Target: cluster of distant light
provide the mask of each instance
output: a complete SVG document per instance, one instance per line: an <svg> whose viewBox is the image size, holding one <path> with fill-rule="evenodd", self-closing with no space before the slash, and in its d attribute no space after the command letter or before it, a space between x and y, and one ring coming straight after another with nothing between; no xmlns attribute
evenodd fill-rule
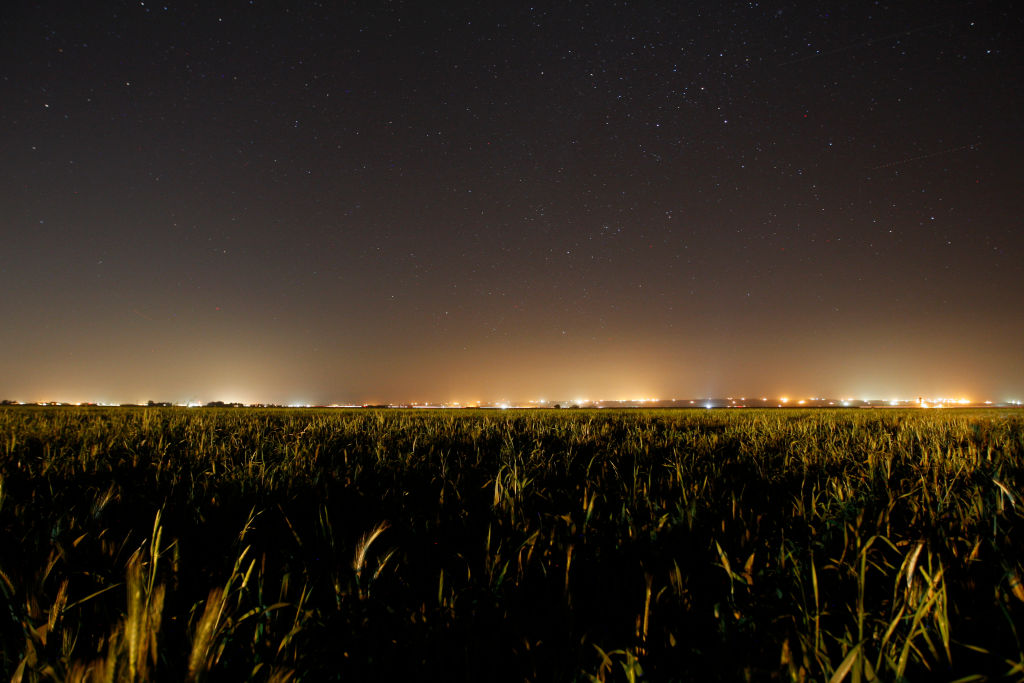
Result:
<svg viewBox="0 0 1024 683"><path fill-rule="evenodd" d="M355 408L378 407L425 409L485 408L496 409L569 408L666 407L740 408L753 407L909 407L934 408L980 406L1023 406L1024 401L1013 399L996 403L991 400L975 401L965 397L918 397L914 399L893 398L889 399L849 398L832 399L820 397L798 398L784 396L776 398L760 397L737 397L687 399L646 397L613 399L591 399L583 397L570 400L553 401L545 399L535 399L524 402L502 401L480 401L404 402L380 404L354 403L320 405L305 403L273 404L260 403L254 404L191 401L172 403L149 403L150 406L203 407L217 406L238 407L321 408ZM104 406L108 407L143 405L105 402L75 402L41 401L36 402L4 401L8 405L69 406Z"/></svg>
<svg viewBox="0 0 1024 683"><path fill-rule="evenodd" d="M907 399L897 398L888 399L854 398L829 399L824 397L794 398L784 396L779 398L759 397L736 397L689 399L645 397L610 399L592 399L583 397L567 400L532 399L525 402L503 401L423 401L388 403L386 407L416 409L449 409L472 408L501 409L572 408L665 407L741 408L752 407L910 407L933 408L980 406L1023 406L1024 400L1008 400L998 403L991 400L975 401L965 397L951 398L944 397ZM335 408L347 408L368 407L368 404L333 404L321 407ZM289 406L294 407L314 407L310 406Z"/></svg>

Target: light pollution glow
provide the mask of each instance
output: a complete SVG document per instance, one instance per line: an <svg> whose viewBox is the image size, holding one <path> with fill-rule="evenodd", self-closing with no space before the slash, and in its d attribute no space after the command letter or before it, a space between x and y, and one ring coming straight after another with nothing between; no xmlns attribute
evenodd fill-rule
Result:
<svg viewBox="0 0 1024 683"><path fill-rule="evenodd" d="M789 396L771 397L743 397L675 398L641 397L598 399L583 397L562 400L532 399L524 401L491 400L404 401L319 404L300 400L283 403L220 396L215 398L172 401L165 402L180 407L200 407L212 402L250 406L269 405L293 408L351 408L369 405L388 405L394 407L429 408L467 408L478 407L503 408L602 407L648 407L747 408L854 407L858 406L938 408L994 405L1005 406L1021 406L1024 402L1018 399L990 400L975 400L962 396L958 397L876 398L829 398L817 396L805 398L794 398ZM74 406L93 405L101 406L144 405L151 399L140 399L132 401L84 400L71 400L47 398L24 401L12 401L20 405L70 405Z"/></svg>

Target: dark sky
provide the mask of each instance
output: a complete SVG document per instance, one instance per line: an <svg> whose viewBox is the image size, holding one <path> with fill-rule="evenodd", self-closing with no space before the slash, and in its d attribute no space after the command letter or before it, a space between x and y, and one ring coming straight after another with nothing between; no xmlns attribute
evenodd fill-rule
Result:
<svg viewBox="0 0 1024 683"><path fill-rule="evenodd" d="M956 396L1000 400L1024 397L1024 259L1021 23L1009 2L681 2L431 3L166 2L10 2L0 11L0 397L25 400L214 400L328 402L725 395Z"/></svg>

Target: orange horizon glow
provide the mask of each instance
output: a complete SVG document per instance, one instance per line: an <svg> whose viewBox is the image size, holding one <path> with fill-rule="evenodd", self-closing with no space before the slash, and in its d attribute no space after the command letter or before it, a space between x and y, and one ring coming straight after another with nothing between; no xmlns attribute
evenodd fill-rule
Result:
<svg viewBox="0 0 1024 683"><path fill-rule="evenodd" d="M21 405L70 405L74 406L93 405L99 406L146 405L148 401L164 402L179 406L202 406L212 402L247 405L279 405L289 407L311 407L318 406L333 407L363 405L407 405L413 407L472 407L476 406L525 407L549 407L557 404L564 406L599 407L606 404L653 405L677 404L704 405L709 401L728 402L732 405L752 403L770 403L772 399L765 397L748 401L746 397L669 398L642 397L609 399L582 397L554 400L543 398L513 400L506 398L492 399L416 401L390 400L334 401L320 403L312 400L296 400L284 401L241 399L236 396L232 398L195 398L169 401L148 398L122 401L83 399L68 400L64 398L35 398L31 400L5 399ZM990 398L976 400L963 395L952 397L927 397L919 394L916 398L827 398L818 396L795 399L789 396L782 396L775 400L779 406L808 406L827 405L841 407L856 404L886 405L892 407L908 407L935 408L959 406L1004 405L1021 405L1024 401L1014 398L995 400Z"/></svg>

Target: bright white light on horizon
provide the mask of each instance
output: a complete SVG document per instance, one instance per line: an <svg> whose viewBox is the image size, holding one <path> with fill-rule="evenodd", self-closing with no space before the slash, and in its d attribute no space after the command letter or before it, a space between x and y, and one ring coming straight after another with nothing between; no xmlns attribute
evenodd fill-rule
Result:
<svg viewBox="0 0 1024 683"><path fill-rule="evenodd" d="M786 395L774 400L764 396L759 399L765 404L778 402L778 407L819 405L850 406L932 407L1007 406L1022 406L1024 402L1019 398L992 400L974 399L963 396L950 395L935 397L915 393L909 398L892 397L888 399L875 399L846 397L832 399L822 396L806 398L793 398ZM67 400L38 400L26 402L11 401L15 404L48 406L55 405L94 405L99 406L146 405L141 401L116 403L108 400L95 401L81 400L77 396ZM646 396L642 397L616 399L612 403L633 404L638 407L647 407L660 403L677 402L682 405L688 401L684 398L664 399ZM486 406L494 408L512 408L554 405L550 399L542 398L523 402L495 401L485 401ZM481 401L457 401L397 403L410 407L480 407ZM232 400L221 398L224 404L238 404L255 407L268 404L255 400L238 400L242 397L238 393L230 395ZM584 396L575 398L571 404L581 407L602 407L605 399L591 399ZM290 408L336 407L349 404L314 404L300 400L282 404ZM747 401L758 401L755 397L739 397L727 396L722 407L743 407ZM207 405L207 400L195 398L187 401L175 401L172 405L184 407L203 407ZM691 406L718 407L713 397L689 400ZM377 402L353 403L351 407L378 403ZM566 405L566 401L559 401L562 406Z"/></svg>

